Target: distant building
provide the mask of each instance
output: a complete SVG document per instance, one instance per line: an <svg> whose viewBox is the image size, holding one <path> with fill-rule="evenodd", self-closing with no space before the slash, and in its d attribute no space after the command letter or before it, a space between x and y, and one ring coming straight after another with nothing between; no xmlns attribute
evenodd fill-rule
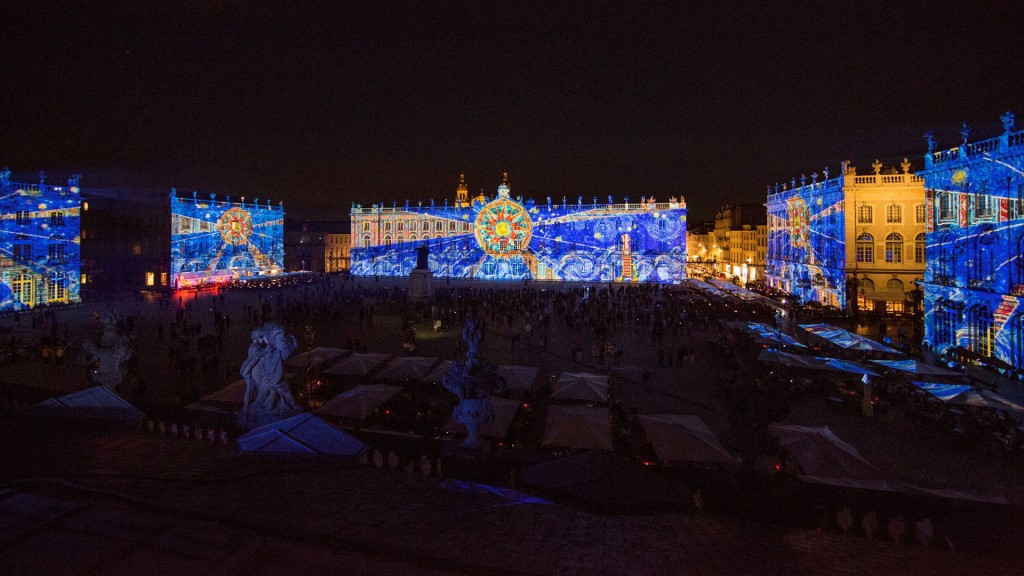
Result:
<svg viewBox="0 0 1024 576"><path fill-rule="evenodd" d="M282 205L260 204L209 194L205 195L137 189L84 189L83 194L83 278L89 291L106 292L173 289L228 282L242 278L283 272L283 229L284 211Z"/></svg>
<svg viewBox="0 0 1024 576"><path fill-rule="evenodd" d="M938 151L930 134L924 169L918 173L925 181L927 200L926 216L927 222L926 243L927 266L923 288L925 309L923 342L940 352L959 347L985 358L994 358L1018 368L1024 367L1024 311L1020 306L1024 293L1024 158L1024 131L1015 131L1014 116L1008 112L1002 118L1004 131L999 137L968 144L969 129L964 126L962 145Z"/></svg>
<svg viewBox="0 0 1024 576"><path fill-rule="evenodd" d="M291 271L309 271L321 273L339 271L333 269L343 265L347 267L351 243L340 237L346 235L347 223L340 221L315 221L295 219L288 219L285 223L285 260L286 268Z"/></svg>
<svg viewBox="0 0 1024 576"><path fill-rule="evenodd" d="M350 255L352 245L348 222L344 222L343 231L325 234L326 254L325 258L326 264L326 272L331 273L335 273L348 272L351 267L351 259Z"/></svg>
<svg viewBox="0 0 1024 576"><path fill-rule="evenodd" d="M706 278L715 274L714 268L721 253L717 243L713 220L708 220L687 228L687 264L688 276L700 278Z"/></svg>
<svg viewBox="0 0 1024 576"><path fill-rule="evenodd" d="M414 206L353 205L351 213L352 236L351 265L353 275L405 276L415 267L418 247L429 247L428 264L435 277L621 282L680 282L686 276L686 204L682 198L670 198L665 202L646 197L615 204L610 196L548 198L538 201L512 196L506 173L493 198L479 196L469 200L466 182L461 176L454 200L445 199L441 205L419 203Z"/></svg>
<svg viewBox="0 0 1024 576"><path fill-rule="evenodd" d="M66 304L80 301L80 198L77 175L70 178L66 186L45 185L45 174L41 172L39 184L17 183L10 180L11 172L5 167L0 173L0 311L23 310L42 305Z"/></svg>
<svg viewBox="0 0 1024 576"><path fill-rule="evenodd" d="M794 179L768 195L768 242L766 274L769 285L797 296L804 302L814 301L848 310L879 310L901 313L915 283L923 278L925 206L923 178L910 173L911 163L904 159L901 173L894 169L883 170L883 165L877 161L873 164L874 175L858 176L855 168L844 162L842 174L829 179L827 170L821 182L816 172L809 180L802 175L799 182Z"/></svg>
<svg viewBox="0 0 1024 576"><path fill-rule="evenodd" d="M763 204L746 203L742 204L726 204L717 213L715 219L716 272L728 280L737 280L741 285L759 278L765 267L764 260L759 260L759 252L757 248L757 228L766 226L766 210Z"/></svg>

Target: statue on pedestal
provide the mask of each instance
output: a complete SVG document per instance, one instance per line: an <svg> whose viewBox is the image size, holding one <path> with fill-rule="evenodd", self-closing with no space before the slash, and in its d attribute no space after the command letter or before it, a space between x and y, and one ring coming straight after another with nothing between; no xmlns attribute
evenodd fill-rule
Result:
<svg viewBox="0 0 1024 576"><path fill-rule="evenodd" d="M122 328L121 315L114 310L108 309L99 317L102 328L98 344L89 339L82 342L82 363L86 365L94 365L95 369L90 372L90 379L93 384L115 391L124 379L126 372L124 365L132 356L131 341Z"/></svg>
<svg viewBox="0 0 1024 576"><path fill-rule="evenodd" d="M238 426L249 429L286 418L301 412L283 376L283 362L299 347L296 339L285 331L284 327L271 321L251 332L252 342L248 351L248 356L239 371L246 383L246 387L242 410L238 416Z"/></svg>
<svg viewBox="0 0 1024 576"><path fill-rule="evenodd" d="M469 317L463 331L463 337L467 346L466 361L453 361L450 371L441 379L444 387L459 398L459 403L453 413L453 418L467 428L467 436L461 445L465 452L479 454L486 448L486 442L480 437L479 428L493 421L493 414L489 400L490 396L501 393L507 387L504 378L496 374L496 366L484 362L480 359L477 351L483 336L483 320Z"/></svg>

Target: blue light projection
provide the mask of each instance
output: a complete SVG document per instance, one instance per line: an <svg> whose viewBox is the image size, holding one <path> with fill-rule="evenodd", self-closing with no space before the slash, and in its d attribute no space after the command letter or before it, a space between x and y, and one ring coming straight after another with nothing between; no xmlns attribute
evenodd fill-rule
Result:
<svg viewBox="0 0 1024 576"><path fill-rule="evenodd" d="M803 180L798 187L793 179L789 190L784 189L768 196L767 208L769 225L765 276L774 287L797 295L803 302L816 301L841 308L846 306L845 276L844 272L846 255L843 179L841 175L836 178L808 184Z"/></svg>
<svg viewBox="0 0 1024 576"><path fill-rule="evenodd" d="M986 357L996 358L1015 367L1024 367L1024 311L1020 306L1024 291L1024 132L1013 132L1013 115L1008 113L1002 117L1005 131L999 138L967 144L968 128L963 131L964 145L938 152L929 133L925 170L917 173L925 178L927 211L925 280L922 284L925 307L923 343L941 352L960 347Z"/></svg>
<svg viewBox="0 0 1024 576"><path fill-rule="evenodd" d="M189 287L207 283L222 283L245 277L283 273L284 249L284 211L283 206L259 205L258 201L251 203L218 200L211 194L208 200L199 200L194 192L191 198L180 198L173 189L170 196L171 214L171 268L174 288Z"/></svg>
<svg viewBox="0 0 1024 576"><path fill-rule="evenodd" d="M646 199L640 204L607 204L585 203L579 197L576 204L554 204L510 199L507 185L502 185L495 200L440 207L371 208L353 207L352 214L353 245L351 270L355 276L407 276L416 265L416 249L425 243L430 249L428 264L434 276L496 280L527 279L566 281L598 281L678 283L685 278L686 248L686 208L683 200L658 203Z"/></svg>
<svg viewBox="0 0 1024 576"><path fill-rule="evenodd" d="M77 176L73 176L66 187L49 186L44 184L22 184L10 182L10 172L5 167L0 173L0 311L21 310L44 304L48 305L80 302L80 200Z"/></svg>

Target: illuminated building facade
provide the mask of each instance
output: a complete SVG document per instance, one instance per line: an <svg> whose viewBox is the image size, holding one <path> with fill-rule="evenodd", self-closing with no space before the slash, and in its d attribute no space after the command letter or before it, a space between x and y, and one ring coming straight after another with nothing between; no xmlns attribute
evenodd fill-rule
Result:
<svg viewBox="0 0 1024 576"><path fill-rule="evenodd" d="M923 285L925 310L924 343L941 352L954 347L962 347L985 357L996 358L1016 367L1024 367L1024 312L1019 308L1024 291L1024 134L1015 130L1013 114L1007 112L1002 118L1004 131L999 137L968 144L969 128L961 130L962 144L947 150L936 150L932 136L928 133L928 152L925 156L925 169L919 173L926 180L927 230L926 238L927 268Z"/></svg>
<svg viewBox="0 0 1024 576"><path fill-rule="evenodd" d="M45 185L45 174L40 173L40 184L15 183L10 181L11 172L5 168L0 173L0 311L25 310L36 306L80 302L80 213L81 201L78 185L78 176L73 176L65 187Z"/></svg>
<svg viewBox="0 0 1024 576"><path fill-rule="evenodd" d="M351 233L347 232L329 233L325 235L325 249L326 273L337 273L346 272L350 270L351 263L350 259L351 249Z"/></svg>
<svg viewBox="0 0 1024 576"><path fill-rule="evenodd" d="M924 270L924 216L925 204L923 178L910 173L910 163L904 158L900 172L893 168L883 171L883 165L877 161L873 164L874 174L858 176L854 167L845 163L839 177L829 178L827 168L820 182L818 174L791 180L789 185L776 186L768 195L768 241L765 277L770 286L797 295L804 303L813 301L851 311L868 310L903 311L907 295L922 278Z"/></svg>
<svg viewBox="0 0 1024 576"><path fill-rule="evenodd" d="M208 283L221 283L247 277L277 274L284 271L284 205L260 204L258 199L246 204L244 197L238 202L229 199L218 200L212 193L205 198L199 198L197 193L182 197L172 189L169 199L171 222L170 268L173 288L190 287Z"/></svg>
<svg viewBox="0 0 1024 576"><path fill-rule="evenodd" d="M758 249L759 235L766 244L766 210L763 204L745 204L725 204L716 214L714 227L715 237L713 245L717 248L715 269L719 277L742 284L761 278L764 269L766 248Z"/></svg>
<svg viewBox="0 0 1024 576"><path fill-rule="evenodd" d="M385 207L378 205L365 208L355 204L351 214L351 273L358 276L406 276L416 265L416 249L423 244L430 248L428 263L434 276L501 280L514 279L620 282L651 282L670 283L682 281L686 274L686 204L681 198L659 203L653 198L642 198L640 203L614 204L610 195L607 204L599 204L596 197L586 204L580 196L574 204L566 198L555 204L550 197L543 203L511 197L507 174L493 200L479 196L470 200L462 177L454 204L445 206Z"/></svg>

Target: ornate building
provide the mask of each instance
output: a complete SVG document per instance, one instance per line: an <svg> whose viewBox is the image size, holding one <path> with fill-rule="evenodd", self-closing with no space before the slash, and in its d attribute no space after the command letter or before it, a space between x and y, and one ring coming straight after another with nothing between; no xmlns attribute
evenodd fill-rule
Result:
<svg viewBox="0 0 1024 576"><path fill-rule="evenodd" d="M768 190L768 237L766 278L769 285L797 296L805 303L812 301L852 311L867 310L904 311L905 302L924 272L924 226L925 204L923 178L910 173L911 164L904 158L900 172L893 168L883 171L883 165L876 160L872 175L858 176L854 167L844 162L842 173L833 179L825 169L822 179L817 173Z"/></svg>
<svg viewBox="0 0 1024 576"><path fill-rule="evenodd" d="M0 311L22 310L41 305L63 304L80 301L80 214L81 202L78 185L79 176L72 176L66 186L45 185L46 176L41 172L39 184L17 183L10 181L11 172L5 167L0 173Z"/></svg>
<svg viewBox="0 0 1024 576"><path fill-rule="evenodd" d="M928 264L923 285L925 309L924 343L941 352L958 346L983 357L995 358L1018 368L1024 366L1024 314L1019 305L1024 292L1024 147L1024 132L1015 130L1014 115L1008 112L1001 117L1005 131L996 138L968 144L970 130L964 125L961 145L939 151L931 134L926 134L928 145L924 170L918 173L925 178L927 205L926 255Z"/></svg>
<svg viewBox="0 0 1024 576"><path fill-rule="evenodd" d="M350 257L353 275L406 276L416 263L416 249L424 244L430 248L428 264L435 276L460 278L648 282L680 282L685 276L686 254L686 203L680 198L662 202L644 196L639 203L614 204L610 195L606 204L599 204L596 196L587 204L580 195L574 203L564 196L559 203L550 197L543 203L512 196L506 173L494 199L480 196L469 200L465 178L461 176L454 203L446 199L443 206L418 204L413 206L353 205L351 216L353 246Z"/></svg>

